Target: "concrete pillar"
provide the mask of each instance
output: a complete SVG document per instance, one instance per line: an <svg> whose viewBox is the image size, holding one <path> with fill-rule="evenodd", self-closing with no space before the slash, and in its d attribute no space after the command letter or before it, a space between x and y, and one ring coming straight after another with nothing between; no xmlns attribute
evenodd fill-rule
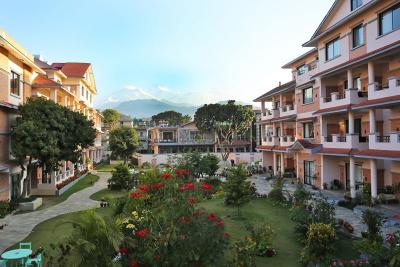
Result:
<svg viewBox="0 0 400 267"><path fill-rule="evenodd" d="M284 131L283 126L284 126L282 121L281 123L280 121L280 131L279 136L284 136Z"/></svg>
<svg viewBox="0 0 400 267"><path fill-rule="evenodd" d="M354 114L351 112L349 112L348 115L348 124L349 128L348 130L349 134L354 134Z"/></svg>
<svg viewBox="0 0 400 267"><path fill-rule="evenodd" d="M377 164L376 159L371 159L370 162L371 181L371 196L374 201L377 197L377 185L378 183L377 178L378 180L377 173Z"/></svg>
<svg viewBox="0 0 400 267"><path fill-rule="evenodd" d="M276 128L276 124L274 123L272 124L273 128L273 136L275 136L273 137L278 136L277 129Z"/></svg>
<svg viewBox="0 0 400 267"><path fill-rule="evenodd" d="M375 134L376 132L376 121L375 110L371 108L370 110L369 108L369 128L370 134Z"/></svg>
<svg viewBox="0 0 400 267"><path fill-rule="evenodd" d="M277 156L276 152L272 152L273 154L273 171L274 175L277 175Z"/></svg>
<svg viewBox="0 0 400 267"><path fill-rule="evenodd" d="M355 161L353 157L350 157L350 164L349 168L350 176L350 191L351 197L353 200L356 196L356 191L355 178L356 172L355 165Z"/></svg>
<svg viewBox="0 0 400 267"><path fill-rule="evenodd" d="M373 62L368 62L368 82L369 84L373 84L375 81L375 77L374 66Z"/></svg>
<svg viewBox="0 0 400 267"><path fill-rule="evenodd" d="M353 84L353 74L351 69L348 69L347 72L347 78L348 88L346 89L352 89L354 85Z"/></svg>
<svg viewBox="0 0 400 267"><path fill-rule="evenodd" d="M284 161L284 153L281 153L280 159L281 161L281 165L280 163L281 171L280 169L281 173L282 177L285 172Z"/></svg>
<svg viewBox="0 0 400 267"><path fill-rule="evenodd" d="M300 153L296 152L296 177L299 183L300 178L299 163L299 154Z"/></svg>
<svg viewBox="0 0 400 267"><path fill-rule="evenodd" d="M261 104L262 110L261 110L263 114L265 111L265 101L262 101Z"/></svg>
<svg viewBox="0 0 400 267"><path fill-rule="evenodd" d="M295 125L295 140L299 139L298 138L298 123L296 120Z"/></svg>
<svg viewBox="0 0 400 267"><path fill-rule="evenodd" d="M54 89L52 90L51 91L50 96L51 100L55 102L56 104L57 102L57 91L58 90Z"/></svg>
<svg viewBox="0 0 400 267"><path fill-rule="evenodd" d="M280 107L281 107L285 106L283 104L283 96L281 93L279 97L280 101Z"/></svg>

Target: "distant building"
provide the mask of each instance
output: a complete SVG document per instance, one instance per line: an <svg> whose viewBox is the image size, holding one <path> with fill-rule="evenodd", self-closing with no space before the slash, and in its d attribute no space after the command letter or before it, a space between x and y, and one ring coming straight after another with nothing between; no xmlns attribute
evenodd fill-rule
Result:
<svg viewBox="0 0 400 267"><path fill-rule="evenodd" d="M128 127L133 128L134 125L133 120L131 117L123 114L120 114L120 118L119 123L120 126L124 126Z"/></svg>

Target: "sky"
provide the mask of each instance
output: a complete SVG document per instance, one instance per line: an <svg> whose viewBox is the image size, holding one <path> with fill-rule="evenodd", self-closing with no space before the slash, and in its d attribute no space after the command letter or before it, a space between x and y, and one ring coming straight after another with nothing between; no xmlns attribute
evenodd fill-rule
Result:
<svg viewBox="0 0 400 267"><path fill-rule="evenodd" d="M3 12L0 26L9 34L33 54L41 54L48 62L92 62L98 93L95 102L96 107L108 102L114 102L139 98L153 98L197 105L231 99L252 103L253 99L282 83L289 81L291 77L291 70L284 70L280 67L310 49L301 47L312 35L332 4L334 0L158 0L39 0L35 1L15 0L2 3L3 10L12 10L16 12Z"/></svg>

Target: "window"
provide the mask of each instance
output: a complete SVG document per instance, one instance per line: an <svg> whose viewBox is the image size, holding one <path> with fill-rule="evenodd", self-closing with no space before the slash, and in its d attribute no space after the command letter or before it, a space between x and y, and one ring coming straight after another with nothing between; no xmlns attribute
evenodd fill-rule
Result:
<svg viewBox="0 0 400 267"><path fill-rule="evenodd" d="M190 131L190 140L195 140L199 138L200 138L200 134L199 131Z"/></svg>
<svg viewBox="0 0 400 267"><path fill-rule="evenodd" d="M363 25L360 25L356 27L352 30L353 42L353 48L355 48L362 45L364 42Z"/></svg>
<svg viewBox="0 0 400 267"><path fill-rule="evenodd" d="M358 89L359 92L361 89L361 79L360 77L356 77L354 78L353 79L353 87Z"/></svg>
<svg viewBox="0 0 400 267"><path fill-rule="evenodd" d="M313 88L311 87L309 88L303 89L302 93L303 99L303 104L308 104L313 102Z"/></svg>
<svg viewBox="0 0 400 267"><path fill-rule="evenodd" d="M380 35L386 34L396 29L400 28L400 4L397 5L379 15L379 31Z"/></svg>
<svg viewBox="0 0 400 267"><path fill-rule="evenodd" d="M297 68L297 74L300 75L304 74L306 71L306 65L304 64L298 67Z"/></svg>
<svg viewBox="0 0 400 267"><path fill-rule="evenodd" d="M362 5L362 0L351 0L351 11L352 11L358 8Z"/></svg>
<svg viewBox="0 0 400 267"><path fill-rule="evenodd" d="M11 73L10 88L10 93L13 95L20 96L20 85L21 81L20 79L20 75L12 71Z"/></svg>
<svg viewBox="0 0 400 267"><path fill-rule="evenodd" d="M326 44L326 60L330 60L335 58L339 56L340 56L340 38L337 38Z"/></svg>
<svg viewBox="0 0 400 267"><path fill-rule="evenodd" d="M305 159L304 164L304 183L310 185L312 185L312 182L315 176L315 165L314 161L306 161Z"/></svg>
<svg viewBox="0 0 400 267"><path fill-rule="evenodd" d="M306 122L308 123L303 123L303 138L314 138L314 132L313 123L311 122Z"/></svg>
<svg viewBox="0 0 400 267"><path fill-rule="evenodd" d="M81 86L81 93L82 97L84 97L84 93L85 91L83 86Z"/></svg>
<svg viewBox="0 0 400 267"><path fill-rule="evenodd" d="M90 92L86 91L86 100L90 99L89 98L89 93Z"/></svg>

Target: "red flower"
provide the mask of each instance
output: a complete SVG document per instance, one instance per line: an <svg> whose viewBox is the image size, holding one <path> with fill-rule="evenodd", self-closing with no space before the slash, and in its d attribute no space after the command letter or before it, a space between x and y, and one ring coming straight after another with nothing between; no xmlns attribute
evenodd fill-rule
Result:
<svg viewBox="0 0 400 267"><path fill-rule="evenodd" d="M179 221L181 224L190 224L192 223L192 219L190 217L186 217L184 216L180 218Z"/></svg>
<svg viewBox="0 0 400 267"><path fill-rule="evenodd" d="M177 177L184 175L184 176L188 176L189 174L189 170L187 169L177 169L175 173Z"/></svg>
<svg viewBox="0 0 400 267"><path fill-rule="evenodd" d="M170 173L163 173L161 176L161 178L168 179L172 178L172 174Z"/></svg>
<svg viewBox="0 0 400 267"><path fill-rule="evenodd" d="M138 189L145 192L149 190L150 188L150 186L148 185L140 185L139 184Z"/></svg>
<svg viewBox="0 0 400 267"><path fill-rule="evenodd" d="M201 185L201 189L207 191L211 191L212 190L212 186L210 184L204 183Z"/></svg>
<svg viewBox="0 0 400 267"><path fill-rule="evenodd" d="M178 189L179 192L184 192L185 191L185 187L184 186L180 186Z"/></svg>
<svg viewBox="0 0 400 267"><path fill-rule="evenodd" d="M215 225L219 226L223 226L224 224L224 222L222 221L217 221L216 220Z"/></svg>
<svg viewBox="0 0 400 267"><path fill-rule="evenodd" d="M136 237L138 237L143 238L147 236L149 232L147 228L143 228L145 229L139 230L135 233Z"/></svg>
<svg viewBox="0 0 400 267"><path fill-rule="evenodd" d="M190 191L194 191L195 187L196 186L192 183L187 182L185 183L184 184L184 188Z"/></svg>
<svg viewBox="0 0 400 267"><path fill-rule="evenodd" d="M225 232L224 235L224 237L229 238L230 236L231 235L227 232Z"/></svg>
<svg viewBox="0 0 400 267"><path fill-rule="evenodd" d="M121 247L119 251L121 254L122 255L126 255L128 253L128 249L125 247Z"/></svg>
<svg viewBox="0 0 400 267"><path fill-rule="evenodd" d="M132 192L130 195L131 198L141 198L145 197L145 194L138 192Z"/></svg>
<svg viewBox="0 0 400 267"><path fill-rule="evenodd" d="M194 197L190 197L189 196L188 201L190 204L195 204L196 202L196 198Z"/></svg>
<svg viewBox="0 0 400 267"><path fill-rule="evenodd" d="M155 190L161 188L162 188L166 185L164 183L158 182L157 183L153 183L151 186L152 189Z"/></svg>
<svg viewBox="0 0 400 267"><path fill-rule="evenodd" d="M161 257L160 255L155 255L154 258L156 261L160 261Z"/></svg>
<svg viewBox="0 0 400 267"><path fill-rule="evenodd" d="M215 220L217 218L216 214L212 213L211 212L208 216L209 219L211 220Z"/></svg>
<svg viewBox="0 0 400 267"><path fill-rule="evenodd" d="M137 262L139 261L134 260L133 259L130 263L129 267L140 267L139 263Z"/></svg>
<svg viewBox="0 0 400 267"><path fill-rule="evenodd" d="M203 213L199 212L193 212L192 215L193 217L197 217L203 215Z"/></svg>

